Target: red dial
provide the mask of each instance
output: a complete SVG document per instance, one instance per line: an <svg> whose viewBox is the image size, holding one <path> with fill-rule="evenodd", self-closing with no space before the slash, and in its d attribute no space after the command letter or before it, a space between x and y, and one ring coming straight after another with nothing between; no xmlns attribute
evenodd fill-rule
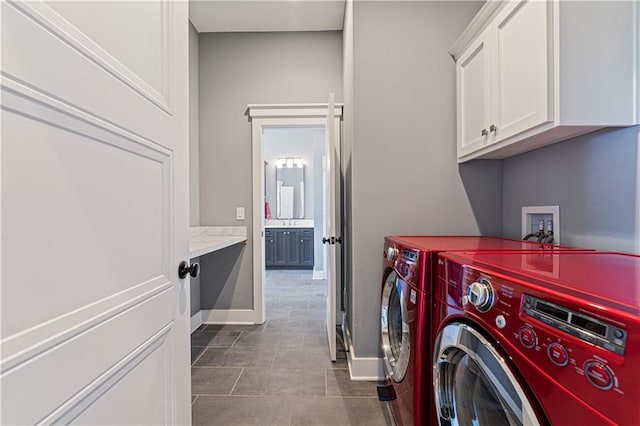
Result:
<svg viewBox="0 0 640 426"><path fill-rule="evenodd" d="M523 346L527 348L531 348L535 347L537 342L537 338L536 334L532 328L528 327L522 327L519 332L519 337L521 342Z"/></svg>
<svg viewBox="0 0 640 426"><path fill-rule="evenodd" d="M547 349L547 353L551 361L555 364L562 367L568 365L569 357L567 351L564 346L559 343L554 342L549 345Z"/></svg>
<svg viewBox="0 0 640 426"><path fill-rule="evenodd" d="M599 389L604 390L608 390L612 388L614 383L613 373L610 368L603 364L599 362L595 361L590 361L585 364L584 371L587 378L592 385Z"/></svg>

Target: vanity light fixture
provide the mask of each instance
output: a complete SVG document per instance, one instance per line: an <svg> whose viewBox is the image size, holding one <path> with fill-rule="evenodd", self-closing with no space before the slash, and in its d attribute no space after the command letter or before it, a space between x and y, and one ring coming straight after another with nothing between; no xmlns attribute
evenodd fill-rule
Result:
<svg viewBox="0 0 640 426"><path fill-rule="evenodd" d="M276 160L276 167L280 169L283 168L303 168L304 164L303 160L301 158L297 157L287 157L285 158L280 158Z"/></svg>

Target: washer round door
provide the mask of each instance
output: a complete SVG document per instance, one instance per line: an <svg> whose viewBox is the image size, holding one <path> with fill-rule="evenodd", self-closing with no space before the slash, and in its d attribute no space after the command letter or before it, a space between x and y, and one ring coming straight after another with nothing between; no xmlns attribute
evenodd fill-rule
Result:
<svg viewBox="0 0 640 426"><path fill-rule="evenodd" d="M406 375L411 351L409 322L407 308L407 284L399 278L396 272L392 271L386 278L382 293L381 310L381 323L382 345L385 366L388 377L392 378L395 382L401 382Z"/></svg>
<svg viewBox="0 0 640 426"><path fill-rule="evenodd" d="M453 323L443 328L436 339L434 354L434 390L439 424L451 426L458 425L496 426L503 425L536 425L540 424L525 392L518 382L507 363L496 350L494 346L476 330L467 324Z"/></svg>

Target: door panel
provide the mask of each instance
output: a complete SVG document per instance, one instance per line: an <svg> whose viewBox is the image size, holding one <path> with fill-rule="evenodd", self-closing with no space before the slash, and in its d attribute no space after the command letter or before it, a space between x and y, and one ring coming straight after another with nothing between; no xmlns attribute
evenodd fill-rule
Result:
<svg viewBox="0 0 640 426"><path fill-rule="evenodd" d="M548 100L550 95L548 81L549 68L548 63L548 38L547 27L548 2L528 1L510 3L497 19L494 63L498 64L494 74L494 86L497 99L494 103L493 122L497 127L497 133L491 135L493 140L501 140L551 120L551 115Z"/></svg>
<svg viewBox="0 0 640 426"><path fill-rule="evenodd" d="M149 83L113 56L44 2L35 0L25 2L2 2L2 76L24 83L29 87L60 101L71 108L142 136L149 141L163 141L175 132L168 115L174 108L175 85L169 84L163 93L152 87L154 76ZM183 72L177 65L183 65L170 60L171 56L178 53L174 47L178 37L184 37L181 33L182 22L172 33L169 27L164 30L166 34L155 34L168 40L165 49L174 48L163 55L165 63L156 73L165 75L168 83L175 82L177 71ZM167 11L169 20L175 24L181 20L182 5L172 3ZM128 2L117 2L124 15L128 13ZM132 28L120 28L118 23L115 28L126 35ZM149 53L144 48L139 54L144 59ZM155 120L156 126L149 126Z"/></svg>
<svg viewBox="0 0 640 426"><path fill-rule="evenodd" d="M487 135L483 135L483 130L488 131L489 127L491 108L490 54L488 44L488 32L484 32L479 38L457 62L458 102L458 157L470 153L482 147L488 140Z"/></svg>
<svg viewBox="0 0 640 426"><path fill-rule="evenodd" d="M127 13L122 13L121 5L112 1L54 1L47 4L107 53L127 68L129 72L153 89L166 96L169 63L168 46L164 37L157 37L158 34L168 35L171 15L171 3L166 0L160 1L140 1L127 5ZM113 31L113 22L118 24L118 31Z"/></svg>
<svg viewBox="0 0 640 426"><path fill-rule="evenodd" d="M130 2L63 3L51 5L40 1L2 3L2 72L0 77L2 133L1 183L2 187L2 326L0 330L0 381L3 424L66 423L190 424L188 283L177 278L178 261L188 257L188 214L187 47L188 23L186 3L148 2L143 5Z"/></svg>
<svg viewBox="0 0 640 426"><path fill-rule="evenodd" d="M167 329L153 340L130 361L125 368L126 372L117 375L123 379L107 384L114 387L105 387L100 390L104 392L96 402L90 406L75 419L68 419L77 425L140 425L144 424L149 425L170 424L173 417L173 411L170 402L171 395L166 392L166 384L171 381L171 356L172 336ZM149 407L164 407L159 409L149 409ZM112 407L119 407L115 411ZM64 424L67 419L63 419Z"/></svg>
<svg viewBox="0 0 640 426"><path fill-rule="evenodd" d="M291 266L299 266L300 262L300 252L299 233L297 229L292 229L287 231L286 232L286 244L287 260L287 264Z"/></svg>
<svg viewBox="0 0 640 426"><path fill-rule="evenodd" d="M341 235L338 225L338 221L340 170L340 161L338 145L340 130L336 124L334 102L334 93L329 94L326 122L325 146L326 174L326 211L324 228L327 236L331 238ZM330 357L332 361L336 361L336 294L339 287L337 265L337 252L340 244L329 244L326 251L327 279L326 320L325 318Z"/></svg>
<svg viewBox="0 0 640 426"><path fill-rule="evenodd" d="M314 263L314 244L312 235L300 235L300 265L307 267L313 267Z"/></svg>
<svg viewBox="0 0 640 426"><path fill-rule="evenodd" d="M3 278L7 283L21 282L21 286L3 285L2 310L6 320L2 322L2 336L10 336L120 292L151 281L161 286L169 282L167 267L170 236L166 223L170 213L163 199L169 197L169 184L162 178L169 175L168 153L149 149L146 157L123 150L133 142L124 138L99 134L91 128L82 128L82 122L69 120L64 130L53 126L63 124L50 110L41 111L38 118L52 120L47 124L23 115L36 113L33 105L23 102L19 105L10 94L3 99L3 106L13 111L2 110L3 134L20 134L21 138L3 138L3 202L20 208L5 208L3 219L9 249L3 253ZM62 268L70 270L65 279L52 285L52 276ZM50 300L61 294L73 294L52 304ZM25 305L34 311L30 315L22 315ZM38 268L32 267L37 258ZM25 270L30 272L25 281ZM11 232L25 229L29 232Z"/></svg>
<svg viewBox="0 0 640 426"><path fill-rule="evenodd" d="M274 246L275 248L274 265L285 265L287 262L288 240L287 239L286 231L282 230L274 230L275 238L275 242Z"/></svg>

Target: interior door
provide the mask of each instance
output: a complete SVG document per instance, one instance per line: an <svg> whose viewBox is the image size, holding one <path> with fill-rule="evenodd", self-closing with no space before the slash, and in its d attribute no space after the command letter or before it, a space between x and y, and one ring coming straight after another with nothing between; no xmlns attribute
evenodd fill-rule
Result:
<svg viewBox="0 0 640 426"><path fill-rule="evenodd" d="M340 129L336 124L334 94L329 93L325 138L326 142L325 149L325 158L326 162L325 175L326 206L324 219L325 223L324 229L328 243L326 243L327 287L326 310L326 326L330 356L332 361L336 361L336 297L339 277L338 270L338 262L341 237L339 222L339 205L340 165L339 144Z"/></svg>
<svg viewBox="0 0 640 426"><path fill-rule="evenodd" d="M1 2L1 75L1 272L0 385L2 389L0 424L190 424L189 322L189 281L178 279L178 261L188 258L188 3L157 0L141 2L47 2L34 0Z"/></svg>

